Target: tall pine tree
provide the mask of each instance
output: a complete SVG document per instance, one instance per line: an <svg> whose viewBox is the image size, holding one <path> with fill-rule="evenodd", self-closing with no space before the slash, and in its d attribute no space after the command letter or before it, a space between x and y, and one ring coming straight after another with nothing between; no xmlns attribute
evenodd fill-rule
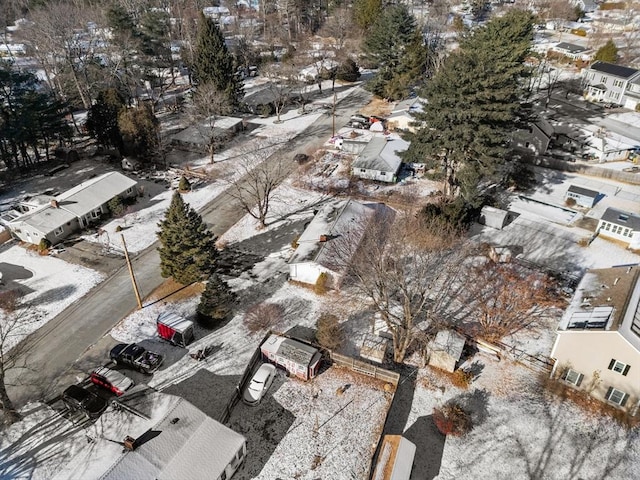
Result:
<svg viewBox="0 0 640 480"><path fill-rule="evenodd" d="M228 97L230 105L234 108L238 106L243 96L243 87L241 79L235 73L233 56L229 53L222 33L213 20L200 13L200 18L193 65L193 77L197 84L212 84L216 90L223 92Z"/></svg>
<svg viewBox="0 0 640 480"><path fill-rule="evenodd" d="M159 249L161 264L161 273L164 278L171 277L178 282L185 285L206 279L214 272L217 264L218 253L215 245L216 237L208 230L201 217L194 209L184 202L180 193L175 192L170 206L166 213L165 219L158 224L161 230L157 233L162 245Z"/></svg>
<svg viewBox="0 0 640 480"><path fill-rule="evenodd" d="M508 168L505 158L511 135L519 120L523 78L529 73L523 62L529 51L533 33L533 17L528 12L512 10L502 17L495 18L461 42L460 49L449 56L427 85L422 95L427 99L424 112L415 116L422 126L411 138L412 142L405 156L405 160L426 162L444 182L444 194L449 198L461 196L466 204L476 208L481 203L484 190L493 183L502 180Z"/></svg>
<svg viewBox="0 0 640 480"><path fill-rule="evenodd" d="M217 323L227 318L231 312L234 301L235 302L236 296L225 281L221 279L219 275L213 274L208 281L206 287L201 296L200 302L197 308L198 315L203 318L209 320L209 323Z"/></svg>

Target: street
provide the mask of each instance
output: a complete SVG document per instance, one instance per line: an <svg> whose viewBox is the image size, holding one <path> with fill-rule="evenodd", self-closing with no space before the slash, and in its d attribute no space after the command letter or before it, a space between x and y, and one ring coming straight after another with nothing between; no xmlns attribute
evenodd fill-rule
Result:
<svg viewBox="0 0 640 480"><path fill-rule="evenodd" d="M6 383L9 394L18 409L30 401L54 398L69 384L76 382L77 373L70 370L74 362L86 353L91 346L95 344L119 321L136 308L136 300L134 296L128 271L124 263L113 275L96 287L86 296L28 337L22 345L16 367L6 372ZM319 143L323 143L330 137L332 130L332 117L324 115L280 150L264 161L274 164L283 156L292 161L286 162L290 175L297 166L293 159L294 154ZM245 214L238 202L228 192L224 192L209 203L201 212L202 217L216 235L220 235L242 218ZM132 259L139 288L143 296L147 295L165 281L160 274L158 251L156 243ZM351 115L368 102L370 94L359 88L337 104L335 124L338 128L346 123ZM100 357L102 348L97 352L90 352L89 356Z"/></svg>

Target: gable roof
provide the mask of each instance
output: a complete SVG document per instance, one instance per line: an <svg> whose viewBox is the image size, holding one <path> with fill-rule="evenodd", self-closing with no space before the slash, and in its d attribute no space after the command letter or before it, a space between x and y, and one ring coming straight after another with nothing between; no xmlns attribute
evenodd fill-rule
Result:
<svg viewBox="0 0 640 480"><path fill-rule="evenodd" d="M118 172L109 172L102 175L84 182L69 190L57 196L56 199L60 207L80 217L103 205L116 196L137 185L137 182Z"/></svg>
<svg viewBox="0 0 640 480"><path fill-rule="evenodd" d="M640 231L640 216L633 213L628 212L620 210L613 208L607 208L603 214L600 220L604 221L629 228L633 231Z"/></svg>
<svg viewBox="0 0 640 480"><path fill-rule="evenodd" d="M622 78L627 79L635 75L639 71L629 67L622 66L600 61L597 61L590 65L589 69L616 76Z"/></svg>
<svg viewBox="0 0 640 480"><path fill-rule="evenodd" d="M570 185L569 189L568 187L568 192L570 192L585 196L592 198L595 198L599 196L599 192L578 186L572 185Z"/></svg>
<svg viewBox="0 0 640 480"><path fill-rule="evenodd" d="M374 137L371 140L352 164L352 168L378 171L396 173L402 164L402 160L396 153L408 150L409 144L400 138L396 138L388 139L384 137Z"/></svg>
<svg viewBox="0 0 640 480"><path fill-rule="evenodd" d="M588 50L589 49L580 45L573 44L566 42L560 42L554 47L553 48L567 51L570 53L581 53Z"/></svg>

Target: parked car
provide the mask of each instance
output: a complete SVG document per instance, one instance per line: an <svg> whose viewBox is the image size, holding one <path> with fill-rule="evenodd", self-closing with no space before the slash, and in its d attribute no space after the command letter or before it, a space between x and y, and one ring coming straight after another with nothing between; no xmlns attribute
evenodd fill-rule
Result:
<svg viewBox="0 0 640 480"><path fill-rule="evenodd" d="M276 373L276 368L274 365L267 363L263 363L256 372L250 382L243 395L243 401L248 405L257 405L261 400L272 383Z"/></svg>
<svg viewBox="0 0 640 480"><path fill-rule="evenodd" d="M146 374L151 374L159 368L163 361L163 356L157 353L151 352L133 342L132 344L119 344L112 348L110 355L111 360L117 364L127 366Z"/></svg>
<svg viewBox="0 0 640 480"><path fill-rule="evenodd" d="M125 391L132 387L134 385L134 381L118 371L103 367L96 368L91 374L90 377L91 382L119 396L123 395Z"/></svg>
<svg viewBox="0 0 640 480"><path fill-rule="evenodd" d="M107 401L94 393L79 385L70 385L63 393L62 399L68 409L73 412L80 411L91 419L99 417L107 407Z"/></svg>

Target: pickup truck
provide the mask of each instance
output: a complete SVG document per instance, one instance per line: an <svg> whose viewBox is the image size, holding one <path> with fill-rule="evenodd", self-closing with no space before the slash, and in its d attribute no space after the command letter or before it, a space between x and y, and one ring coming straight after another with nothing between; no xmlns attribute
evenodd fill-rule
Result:
<svg viewBox="0 0 640 480"><path fill-rule="evenodd" d="M119 344L112 348L110 352L110 357L112 361L119 365L126 366L146 374L151 374L159 368L163 361L163 356L159 354L151 352L133 342L132 344Z"/></svg>

